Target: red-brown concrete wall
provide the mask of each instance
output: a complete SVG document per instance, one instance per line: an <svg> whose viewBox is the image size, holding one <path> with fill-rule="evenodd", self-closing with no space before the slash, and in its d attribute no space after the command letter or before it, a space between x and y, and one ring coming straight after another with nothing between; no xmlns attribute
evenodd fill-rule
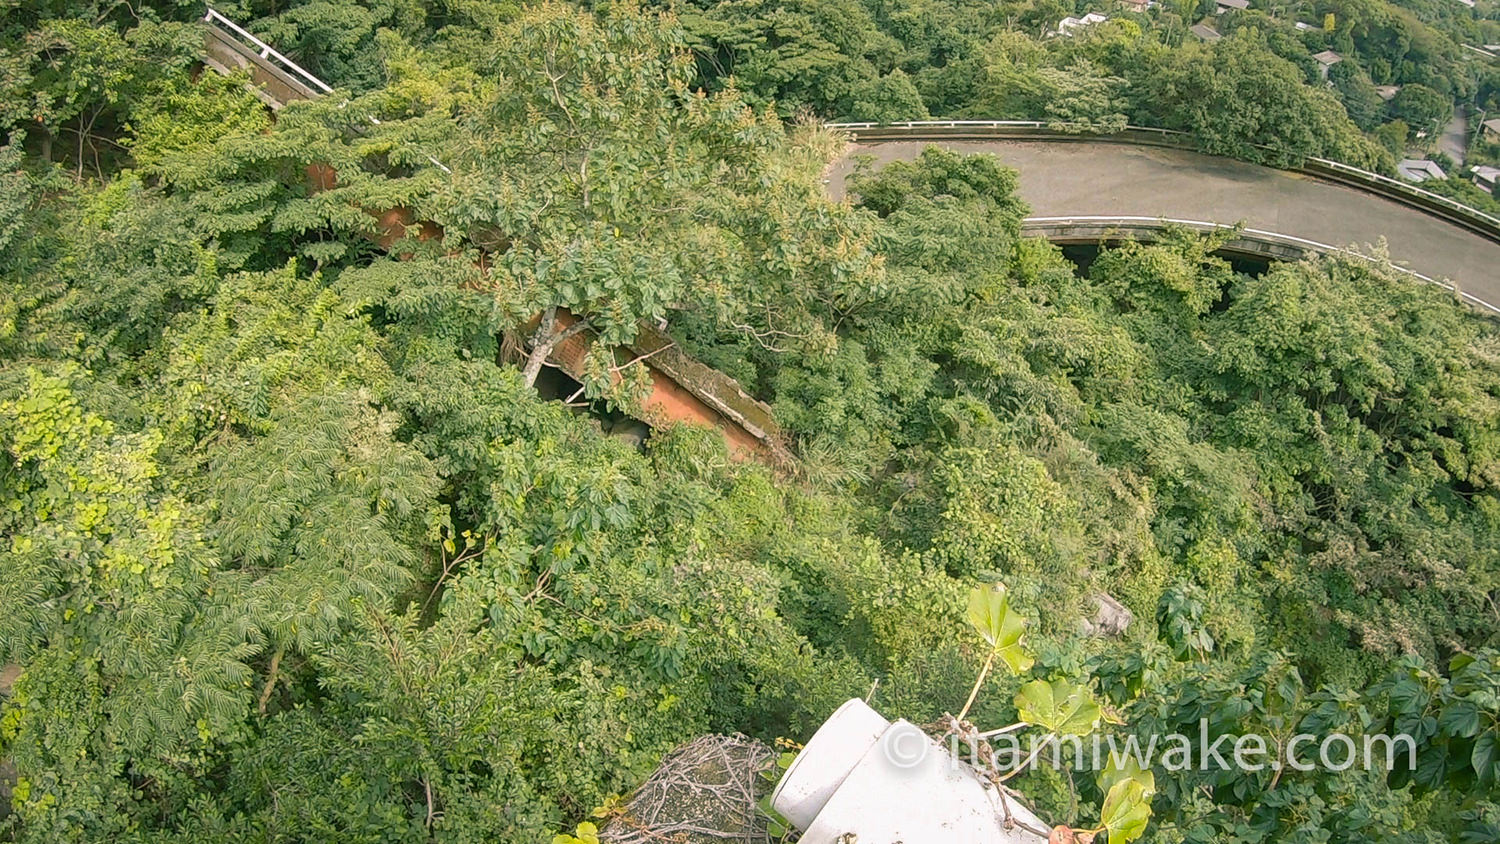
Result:
<svg viewBox="0 0 1500 844"><path fill-rule="evenodd" d="M652 386L650 393L643 402L642 420L653 427L682 423L719 429L724 437L732 454L738 458L779 461L783 453L771 443L764 442L737 423L712 408L690 390L647 362L642 362L648 370ZM593 341L592 333L584 331L565 340L554 349L549 359L570 376L580 380L584 370L584 360ZM575 323L578 318L561 307L556 314L557 330L562 330ZM532 331L539 320L534 320L523 331Z"/></svg>

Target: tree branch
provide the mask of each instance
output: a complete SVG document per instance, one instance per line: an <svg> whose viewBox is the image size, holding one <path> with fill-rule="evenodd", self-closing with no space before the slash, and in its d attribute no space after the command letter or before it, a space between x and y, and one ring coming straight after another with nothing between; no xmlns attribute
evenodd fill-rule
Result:
<svg viewBox="0 0 1500 844"><path fill-rule="evenodd" d="M284 653L284 645L274 653L269 667L266 681L258 702L258 711L261 716L266 716L268 704L278 678L279 665Z"/></svg>

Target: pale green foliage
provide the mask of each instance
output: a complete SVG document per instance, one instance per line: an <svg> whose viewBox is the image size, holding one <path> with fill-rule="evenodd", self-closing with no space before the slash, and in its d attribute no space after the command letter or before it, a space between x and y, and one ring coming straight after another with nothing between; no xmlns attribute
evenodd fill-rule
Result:
<svg viewBox="0 0 1500 844"><path fill-rule="evenodd" d="M552 844L599 844L598 827L591 822L584 822L579 824L572 835L566 834L559 834L553 837Z"/></svg>
<svg viewBox="0 0 1500 844"><path fill-rule="evenodd" d="M255 634L232 610L209 597L218 555L201 540L202 511L172 492L155 457L161 436L118 433L113 424L80 408L65 379L31 370L25 392L0 404L0 435L6 448L7 547L0 570L0 590L9 609L0 627L0 660L25 662L29 673L6 708L7 744L31 784L17 806L27 824L80 836L88 826L79 813L98 813L110 827L120 822L106 802L121 789L105 772L133 757L144 773L174 778L200 767L216 737L237 733L250 673L242 661L254 652ZM46 772L58 766L75 774L60 779ZM82 764L86 757L105 763L102 769Z"/></svg>
<svg viewBox="0 0 1500 844"><path fill-rule="evenodd" d="M267 129L271 125L263 104L243 87L242 81L211 73L201 76L198 84L185 88L164 84L135 104L128 131L134 136L129 148L138 166L146 172L156 172L167 158L177 156L203 156L215 141L230 135L256 133Z"/></svg>
<svg viewBox="0 0 1500 844"><path fill-rule="evenodd" d="M178 544L190 538L181 524L184 503L174 496L140 497L143 490L160 484L154 453L160 445L160 437L117 437L113 425L95 415L82 413L66 382L32 370L25 394L0 405L6 444L14 469L15 511L31 515L35 522L16 524L10 540L11 562L40 567L51 576L34 579L26 589L45 589L13 604L19 611L6 617L5 652L10 658L24 658L35 645L46 638L44 618L30 615L51 598L77 593L64 615L95 612L94 602L104 600L121 608L138 593L164 596L197 582L206 561ZM22 587L19 568L12 574L12 589ZM155 600L145 596L143 606L152 606ZM72 565L58 566L63 559L76 561Z"/></svg>
<svg viewBox="0 0 1500 844"><path fill-rule="evenodd" d="M1003 585L998 583L989 588L976 588L970 593L968 605L968 618L971 624L991 646L992 651L1014 674L1028 671L1034 661L1024 651L1020 641L1024 633L1025 622L1020 615L1011 611L1007 591Z"/></svg>
<svg viewBox="0 0 1500 844"><path fill-rule="evenodd" d="M1144 833L1150 818L1150 792L1146 791L1141 782L1133 779L1125 779L1117 782L1108 790L1101 812L1101 821L1107 833L1107 841L1111 844L1125 844L1138 838Z"/></svg>
<svg viewBox="0 0 1500 844"><path fill-rule="evenodd" d="M1121 781L1132 780L1141 785L1144 795L1149 796L1155 793L1155 776L1149 768L1143 769L1135 758L1126 755L1123 759L1109 758L1105 768L1099 775L1099 786L1106 794L1112 791Z"/></svg>
<svg viewBox="0 0 1500 844"><path fill-rule="evenodd" d="M1040 727L1053 734L1082 736L1090 734L1098 727L1102 712L1087 688L1062 680L1035 680L1022 686L1014 701L1021 720Z"/></svg>
<svg viewBox="0 0 1500 844"><path fill-rule="evenodd" d="M1052 479L1043 463L1013 448L1004 450L952 449L943 455L946 506L933 544L936 555L955 574L973 575L985 571L1017 572L1029 576L1056 575L1055 588L1065 589L1065 578L1077 571L1072 554L1082 545L1082 537L1068 535L1066 527L1077 524L1074 508L1061 485Z"/></svg>
<svg viewBox="0 0 1500 844"><path fill-rule="evenodd" d="M1046 65L1047 56L1036 43L1018 34L1007 33L998 36L988 46L984 77L979 81L976 99L965 109L970 114L987 118L1040 119L1061 130L1111 132L1124 128L1126 121L1123 78L1108 75L1087 58L1078 58L1065 68Z"/></svg>

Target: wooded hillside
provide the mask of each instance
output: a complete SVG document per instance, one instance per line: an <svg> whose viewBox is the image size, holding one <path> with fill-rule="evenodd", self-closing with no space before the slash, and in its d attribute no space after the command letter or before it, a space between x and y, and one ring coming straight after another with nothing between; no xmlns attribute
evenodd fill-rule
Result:
<svg viewBox="0 0 1500 844"><path fill-rule="evenodd" d="M1067 119L1207 119L1201 105L1254 88L1293 117L1325 114L1295 153L1341 149L1346 115L1325 91L1274 84L1282 65L1234 41L1162 54L1129 104L1115 103L1133 35L1121 27L1056 63L984 9L959 3L729 3L666 14L624 5L315 2L223 8L335 85L335 94L270 112L236 80L201 71L197 5L66 2L12 5L0 30L0 661L22 669L0 706L0 755L16 772L2 833L17 841L536 841L573 827L641 782L670 747L707 731L804 740L842 700L870 692L881 712L926 724L961 705L985 656L963 622L970 587L1002 579L1029 626L1035 667L988 677L974 720L1015 722L1012 695L1031 676L1067 676L1120 716L1112 734L1265 732L1411 733L1420 743L1419 767L1366 772L1158 771L1147 840L1165 842L1481 842L1500 838L1500 331L1441 292L1366 262L1326 260L1239 273L1196 234L1105 249L1084 271L1047 243L1021 237L1015 174L992 160L936 150L861 178L857 204L829 202L821 174L842 143L809 118L911 116L924 107L1068 109ZM685 427L654 431L641 450L600 430L640 395L613 352L643 319L771 405L797 458L787 470L731 460L714 432ZM598 331L593 373L573 407L541 394L523 365L526 324L548 308L568 308ZM1060 824L1098 820L1098 783L1039 768L1014 781ZM1135 613L1121 639L1084 635L1103 591ZM396 207L427 223L384 249L377 214ZM978 66L958 48L982 34L997 45Z"/></svg>

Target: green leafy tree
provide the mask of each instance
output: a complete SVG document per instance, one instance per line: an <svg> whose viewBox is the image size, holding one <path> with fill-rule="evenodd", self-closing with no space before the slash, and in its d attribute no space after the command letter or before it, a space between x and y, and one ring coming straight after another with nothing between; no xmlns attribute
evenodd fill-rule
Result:
<svg viewBox="0 0 1500 844"><path fill-rule="evenodd" d="M763 0L737 0L725 3L694 2L677 8L699 75L712 90L741 89L757 107L772 105L785 116L804 108L846 116L857 91L869 92L890 69L898 47L893 38L877 29L866 6L852 0L799 0L789 3L770 3Z"/></svg>
<svg viewBox="0 0 1500 844"><path fill-rule="evenodd" d="M1237 37L1216 42L1211 48L1184 48L1157 75L1143 81L1136 90L1135 109L1147 123L1155 120L1167 128L1181 129L1195 136L1207 152L1282 165L1295 164L1310 156L1332 154L1342 141L1340 137L1355 131L1337 103L1324 92L1284 81L1301 76L1295 66L1263 49L1254 39Z"/></svg>
<svg viewBox="0 0 1500 844"><path fill-rule="evenodd" d="M488 250L483 288L495 294L495 307L515 326L540 313L540 323L529 331L523 377L530 384L557 345L586 330L594 332L604 368L614 365L612 349L633 338L641 320L661 321L671 309L697 305L765 336L806 333L798 313L745 307L772 278L815 278L833 290L855 288L868 267L859 254L848 254L846 224L822 214L808 191L763 217L744 201L760 195L750 187L786 178L781 128L730 94L705 97L688 89L691 64L678 32L661 19L613 15L598 20L560 7L546 5L509 26L484 66L504 81L466 125L465 156L454 160L458 172L438 222ZM796 253L774 245L779 237L798 228ZM576 318L570 325L558 318L564 311Z"/></svg>
<svg viewBox="0 0 1500 844"><path fill-rule="evenodd" d="M1364 132L1374 131L1381 123L1386 106L1368 76L1358 70L1352 62L1341 62L1330 68L1329 76L1350 119Z"/></svg>
<svg viewBox="0 0 1500 844"><path fill-rule="evenodd" d="M969 108L974 114L1001 118L1042 119L1061 131L1115 132L1126 126L1125 103L1123 99L1124 79L1105 75L1087 59L1080 59L1065 68L1045 66L1019 67L1007 58L989 66L975 101Z"/></svg>
<svg viewBox="0 0 1500 844"><path fill-rule="evenodd" d="M1411 136L1411 128L1402 120L1393 120L1378 127L1374 132L1374 137L1377 143L1384 147L1393 157L1404 157L1406 146Z"/></svg>
<svg viewBox="0 0 1500 844"><path fill-rule="evenodd" d="M854 86L851 96L850 116L857 121L894 122L926 119L929 114L920 94L910 78L898 68L883 77L858 83Z"/></svg>
<svg viewBox="0 0 1500 844"><path fill-rule="evenodd" d="M1451 99L1424 85L1409 84L1403 86L1389 104L1391 116L1433 136L1441 131L1453 114L1453 105Z"/></svg>

